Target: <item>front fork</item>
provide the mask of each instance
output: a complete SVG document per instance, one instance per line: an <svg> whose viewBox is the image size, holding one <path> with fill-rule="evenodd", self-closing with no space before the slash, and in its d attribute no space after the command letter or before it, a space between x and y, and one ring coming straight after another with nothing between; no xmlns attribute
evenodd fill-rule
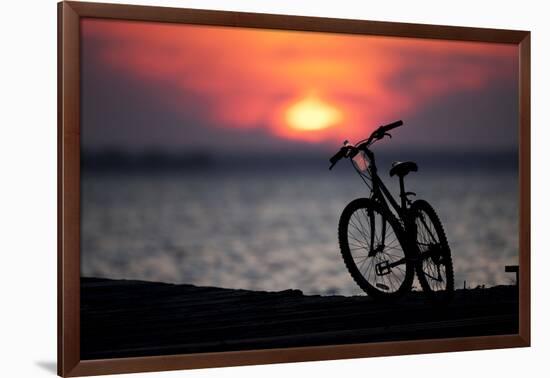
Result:
<svg viewBox="0 0 550 378"><path fill-rule="evenodd" d="M370 228L370 249L367 257L374 257L377 253L382 251L385 247L386 220L383 217L381 220L381 238L379 241L378 245L375 245L376 221L373 210L369 208L368 213Z"/></svg>

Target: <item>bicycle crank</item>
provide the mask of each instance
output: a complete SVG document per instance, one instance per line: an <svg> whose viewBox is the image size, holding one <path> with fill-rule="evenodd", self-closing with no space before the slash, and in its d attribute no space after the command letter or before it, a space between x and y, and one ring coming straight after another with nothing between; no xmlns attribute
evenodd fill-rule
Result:
<svg viewBox="0 0 550 378"><path fill-rule="evenodd" d="M379 276L383 276L391 273L393 268L395 267L406 263L406 258L403 258L391 263L387 260L382 261L376 264L375 267L375 273Z"/></svg>

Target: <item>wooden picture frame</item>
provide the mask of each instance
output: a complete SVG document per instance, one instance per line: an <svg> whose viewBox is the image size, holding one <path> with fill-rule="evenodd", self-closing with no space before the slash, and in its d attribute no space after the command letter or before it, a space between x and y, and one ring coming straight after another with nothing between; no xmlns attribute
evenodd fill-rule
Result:
<svg viewBox="0 0 550 378"><path fill-rule="evenodd" d="M519 347L530 346L530 32L520 31L351 20L248 13L76 2L60 2L58 6L58 375L63 376L76 376L260 364L426 353ZM306 31L487 42L514 44L519 46L519 99L519 205L519 264L521 268L519 278L519 334L508 335L324 346L144 357L121 358L105 360L81 360L80 355L80 128L80 44L79 21L85 17L164 22L189 24Z"/></svg>

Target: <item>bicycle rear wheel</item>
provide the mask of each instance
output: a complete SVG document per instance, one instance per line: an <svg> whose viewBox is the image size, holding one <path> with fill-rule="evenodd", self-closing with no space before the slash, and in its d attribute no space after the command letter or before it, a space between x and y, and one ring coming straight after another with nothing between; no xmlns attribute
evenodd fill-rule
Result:
<svg viewBox="0 0 550 378"><path fill-rule="evenodd" d="M417 277L423 290L433 300L437 302L448 302L452 297L454 293L454 274L450 248L441 222L435 211L428 202L421 200L417 200L410 206L410 212L412 215L412 225L416 234L416 243L418 250L418 258L416 266Z"/></svg>
<svg viewBox="0 0 550 378"><path fill-rule="evenodd" d="M356 199L346 206L340 218L338 231L340 250L347 268L353 279L369 296L388 299L398 297L410 289L414 275L414 266L407 257L405 245L405 239L400 224L391 212L387 211L378 203L369 199Z"/></svg>

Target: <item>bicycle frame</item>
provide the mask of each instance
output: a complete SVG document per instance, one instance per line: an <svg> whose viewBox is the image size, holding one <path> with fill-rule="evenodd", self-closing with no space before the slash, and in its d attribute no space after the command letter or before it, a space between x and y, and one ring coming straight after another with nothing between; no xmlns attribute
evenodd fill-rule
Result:
<svg viewBox="0 0 550 378"><path fill-rule="evenodd" d="M370 198L380 203L383 208L387 211L392 212L392 208L401 221L400 226L407 242L405 248L409 249L409 256L391 263L387 267L392 268L404 264L409 259L415 262L418 255L417 251L411 247L415 244L411 242L411 234L408 227L408 211L406 194L404 186L404 181L403 177L399 177L400 183L400 193L401 205L396 201L389 190L378 175L374 153L366 147L362 148L369 160L369 167L368 167L372 182L372 194ZM382 236L381 243L384 244L385 240L385 222L382 223ZM360 176L363 175L352 162L352 164ZM371 235L371 247L374 241Z"/></svg>
<svg viewBox="0 0 550 378"><path fill-rule="evenodd" d="M372 194L371 198L378 201L386 210L391 211L392 208L399 218L404 221L406 219L408 210L403 178L399 177L400 183L400 204L397 202L378 175L374 153L366 147L363 149L369 160L369 171L372 182ZM403 227L405 232L407 230Z"/></svg>
<svg viewBox="0 0 550 378"><path fill-rule="evenodd" d="M378 175L374 153L365 146L361 150L366 154L369 160L369 166L368 168L372 183L372 194L370 198L378 202L387 212L392 212L392 208L400 220L400 227L407 241L405 246L409 251L409 256L386 265L385 269L395 267L406 263L406 260L416 261L417 254L414 248L410 248L415 244L410 243L412 234L409 232L407 219L408 213L407 201L403 177L399 177L400 183L400 191L401 205L396 201L389 190ZM385 221L382 224L381 245L384 245L385 241L386 226ZM374 233L371 231L371 252L375 252L374 243ZM364 176L352 162L353 167L365 182Z"/></svg>

